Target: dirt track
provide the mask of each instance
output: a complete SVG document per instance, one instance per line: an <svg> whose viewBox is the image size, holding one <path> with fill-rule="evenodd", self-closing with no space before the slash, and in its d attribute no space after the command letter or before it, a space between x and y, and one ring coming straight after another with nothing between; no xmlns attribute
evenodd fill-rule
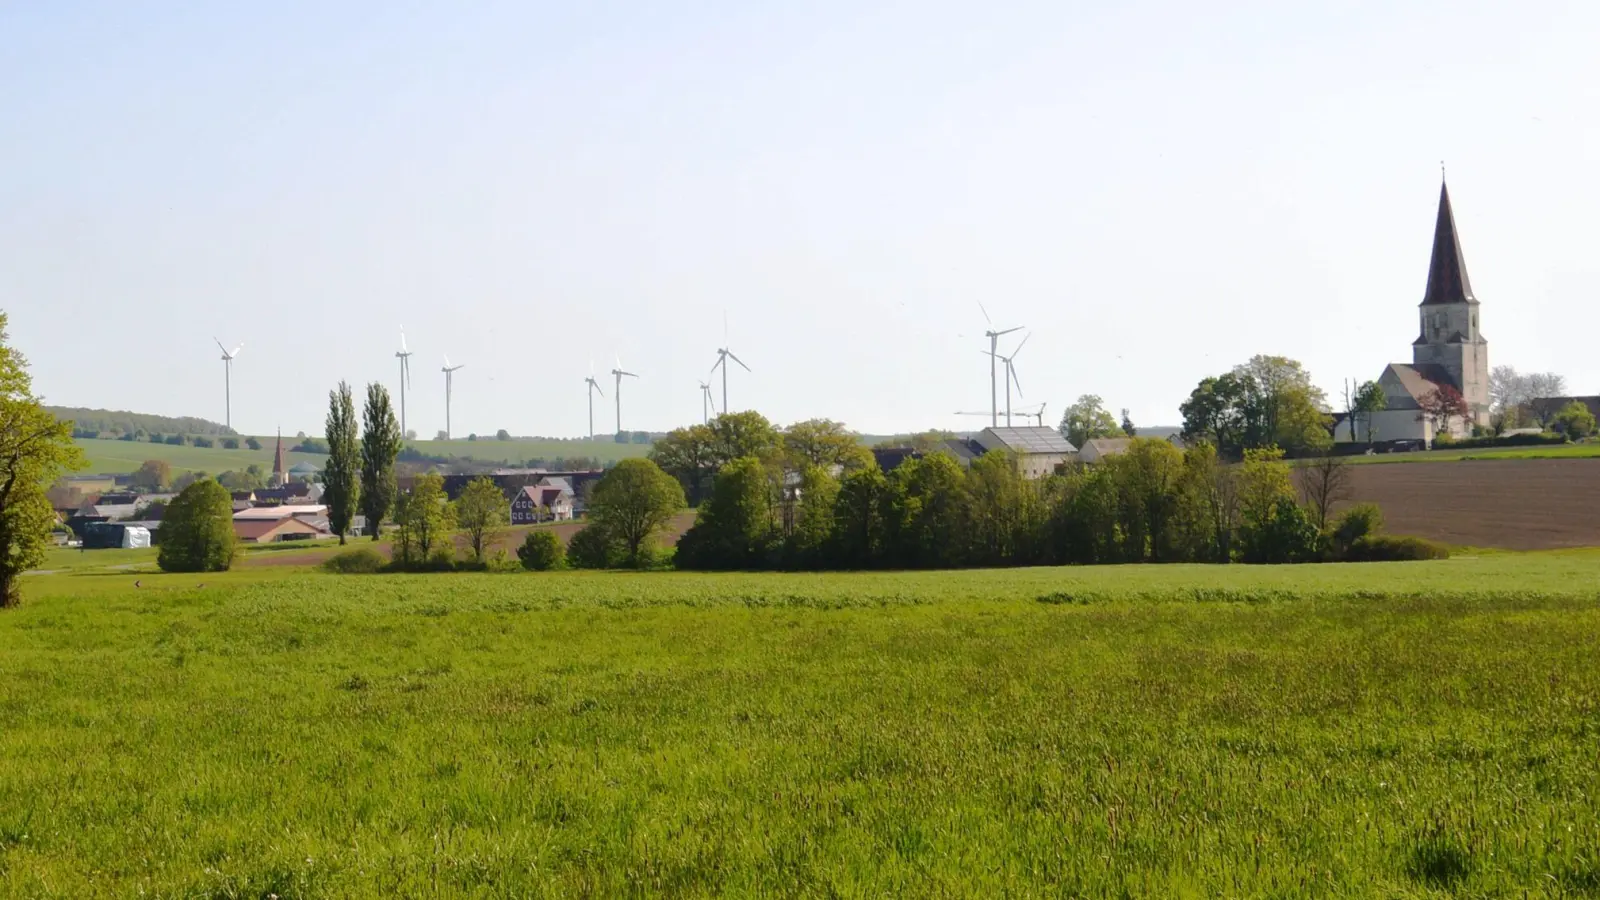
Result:
<svg viewBox="0 0 1600 900"><path fill-rule="evenodd" d="M1600 545L1600 460L1575 459L1567 460L1510 460L1352 465L1352 502L1376 502L1383 508L1388 532L1421 536L1449 544L1521 550L1551 549Z"/></svg>

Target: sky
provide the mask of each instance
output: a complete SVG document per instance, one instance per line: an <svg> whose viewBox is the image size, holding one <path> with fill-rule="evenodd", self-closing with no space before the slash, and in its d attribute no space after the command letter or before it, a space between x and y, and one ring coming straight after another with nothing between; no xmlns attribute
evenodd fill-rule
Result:
<svg viewBox="0 0 1600 900"><path fill-rule="evenodd" d="M456 364L453 431L577 437L588 429L584 376L601 373L595 430L615 428L610 369L624 364L623 428L660 431L700 420L700 390L724 338L753 371L731 373L730 403L783 424L821 415L869 433L983 426L990 401L985 315L1032 336L1016 360L1020 407L1046 403L1048 421L1089 392L1144 424L1172 424L1195 383L1262 352L1298 358L1334 399L1347 379L1376 379L1386 362L1411 360L1444 162L1492 364L1565 374L1572 392L1600 393L1600 215L1599 3L1576 2L1059 2L814 0L804 4L591 2L195 4L191 2L0 3L0 306L47 402L223 419L223 365L213 338L244 346L233 368L233 425L244 433L321 432L329 390L341 380L397 386L400 329L414 354L407 424L426 438L444 426L444 355Z"/></svg>

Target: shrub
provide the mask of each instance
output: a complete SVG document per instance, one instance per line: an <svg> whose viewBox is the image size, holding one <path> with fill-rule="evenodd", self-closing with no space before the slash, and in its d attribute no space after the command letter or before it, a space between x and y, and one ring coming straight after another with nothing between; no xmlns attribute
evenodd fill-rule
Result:
<svg viewBox="0 0 1600 900"><path fill-rule="evenodd" d="M555 533L547 529L530 530L516 552L523 568L533 571L546 571L563 567L565 563L566 547Z"/></svg>
<svg viewBox="0 0 1600 900"><path fill-rule="evenodd" d="M207 479L190 484L169 504L163 515L158 560L161 569L170 572L226 571L231 565L236 548L231 494L218 482Z"/></svg>
<svg viewBox="0 0 1600 900"><path fill-rule="evenodd" d="M363 546L338 553L324 561L322 565L324 570L339 574L373 574L381 571L387 566L387 560L375 549L369 546Z"/></svg>
<svg viewBox="0 0 1600 900"><path fill-rule="evenodd" d="M1256 523L1248 523L1241 529L1242 559L1248 563L1279 564L1301 562L1315 559L1320 536L1315 525L1302 507L1291 498L1278 498L1270 516Z"/></svg>
<svg viewBox="0 0 1600 900"><path fill-rule="evenodd" d="M621 543L601 525L592 523L576 533L567 547L567 561L573 568L600 569L620 566L627 554Z"/></svg>
<svg viewBox="0 0 1600 900"><path fill-rule="evenodd" d="M1355 541L1346 556L1346 560L1356 562L1407 561L1447 559L1451 555L1447 546L1420 537L1392 535L1368 535Z"/></svg>
<svg viewBox="0 0 1600 900"><path fill-rule="evenodd" d="M1336 559L1344 558L1356 542L1364 538L1377 535L1382 531L1383 519L1381 508L1375 504L1365 503L1352 506L1341 515L1330 530L1328 543L1332 556Z"/></svg>
<svg viewBox="0 0 1600 900"><path fill-rule="evenodd" d="M1597 428L1596 418L1582 401L1573 400L1557 412L1552 421L1552 430L1571 440L1577 440L1593 434Z"/></svg>

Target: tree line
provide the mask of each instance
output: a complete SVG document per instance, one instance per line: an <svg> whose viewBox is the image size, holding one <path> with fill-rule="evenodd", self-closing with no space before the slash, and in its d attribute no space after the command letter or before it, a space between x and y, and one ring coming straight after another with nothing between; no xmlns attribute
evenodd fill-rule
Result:
<svg viewBox="0 0 1600 900"><path fill-rule="evenodd" d="M78 437L120 438L124 436L158 434L167 435L216 436L236 436L236 432L225 425L197 417L173 417L113 410L48 406L44 409L60 421L70 422Z"/></svg>

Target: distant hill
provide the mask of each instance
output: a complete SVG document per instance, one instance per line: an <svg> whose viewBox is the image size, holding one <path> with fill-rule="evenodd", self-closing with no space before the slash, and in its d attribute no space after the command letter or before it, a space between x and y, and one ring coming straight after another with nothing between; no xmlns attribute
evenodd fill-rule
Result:
<svg viewBox="0 0 1600 900"><path fill-rule="evenodd" d="M59 420L72 421L78 437L114 437L126 434L177 434L210 436L235 435L235 431L219 423L195 417L173 417L114 410L46 406L47 410Z"/></svg>

